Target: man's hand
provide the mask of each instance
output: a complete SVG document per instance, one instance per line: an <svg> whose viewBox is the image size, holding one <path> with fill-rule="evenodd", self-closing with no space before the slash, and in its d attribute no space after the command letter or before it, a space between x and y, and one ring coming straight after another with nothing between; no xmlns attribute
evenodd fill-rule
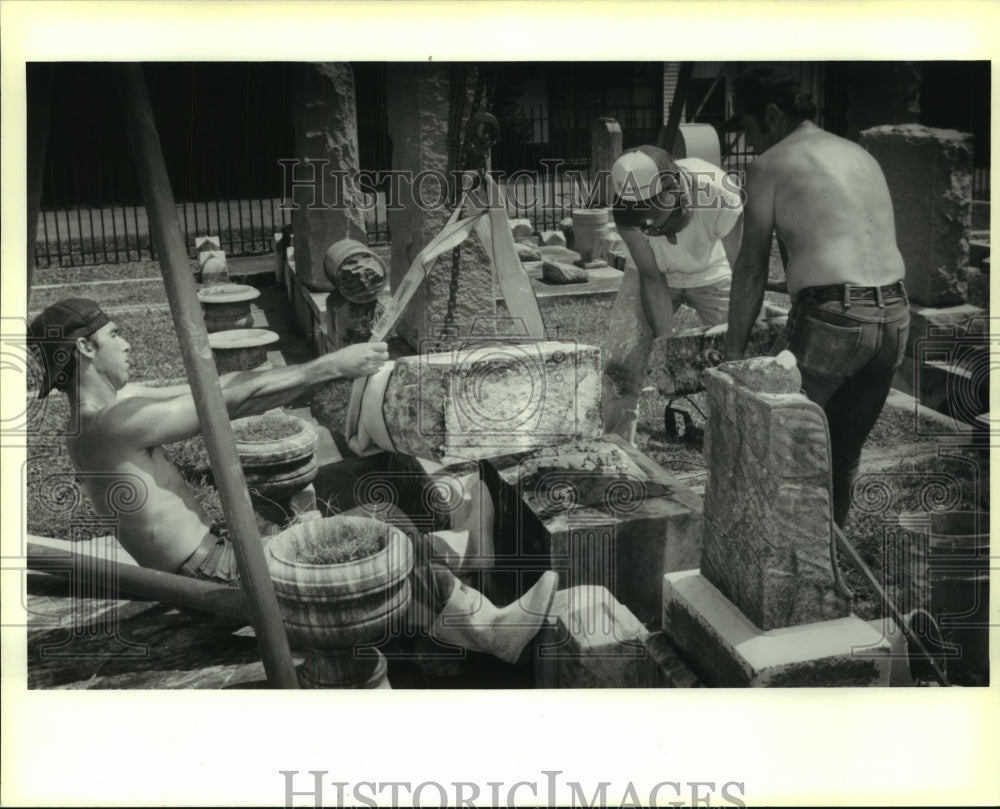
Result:
<svg viewBox="0 0 1000 809"><path fill-rule="evenodd" d="M328 361L336 368L339 376L350 379L366 376L378 371L389 358L387 344L383 342L374 342L356 344L345 347L327 356Z"/></svg>

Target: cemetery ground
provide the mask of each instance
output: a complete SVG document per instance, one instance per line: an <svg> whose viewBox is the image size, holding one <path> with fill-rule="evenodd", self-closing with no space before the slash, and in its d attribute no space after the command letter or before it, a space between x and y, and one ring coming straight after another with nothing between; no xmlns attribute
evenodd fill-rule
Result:
<svg viewBox="0 0 1000 809"><path fill-rule="evenodd" d="M890 399L865 447L855 506L846 534L892 596L899 596L899 572L886 562L886 537L891 536L900 512L945 510L989 512L989 450L948 436L941 419L916 411L911 398ZM63 268L39 268L35 273L29 308L32 314L60 299L72 296L92 297L104 306L131 344L132 381L156 384L186 376L158 264L148 260L122 264ZM29 437L26 482L26 531L31 534L70 539L70 523L84 521L92 512L85 498L70 508L58 499L71 496L66 487L52 483L74 479L61 435L69 412L65 397L54 393L35 412ZM702 434L667 435L663 410L669 401L649 386L640 397L636 447L697 492L703 492L706 473ZM549 335L600 346L607 327L613 299L607 296L568 299L550 298L539 302ZM165 447L219 531L224 531L224 518L201 437ZM860 575L841 561L840 570L854 597L854 611L865 620L881 616L883 607ZM696 313L682 306L676 324L681 329L699 325ZM788 297L768 293L768 301L787 307ZM703 396L695 394L693 403L704 410ZM350 386L344 385L345 409Z"/></svg>

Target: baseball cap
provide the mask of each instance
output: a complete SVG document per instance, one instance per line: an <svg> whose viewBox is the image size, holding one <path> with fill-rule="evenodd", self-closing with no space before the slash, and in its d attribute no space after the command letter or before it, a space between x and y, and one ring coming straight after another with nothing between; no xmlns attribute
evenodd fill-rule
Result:
<svg viewBox="0 0 1000 809"><path fill-rule="evenodd" d="M733 85L733 115L728 118L723 126L724 131L736 131L743 128L741 120L743 114L749 110L761 108L768 103L792 102L801 89L800 83L797 78L781 68L769 65L760 65L748 69L735 78Z"/></svg>
<svg viewBox="0 0 1000 809"><path fill-rule="evenodd" d="M667 151L654 146L644 145L624 152L614 163L611 170L612 184L617 203L633 204L652 199L663 190L668 190L678 183L679 168Z"/></svg>
<svg viewBox="0 0 1000 809"><path fill-rule="evenodd" d="M43 374L38 395L39 399L45 398L53 388L66 383L76 358L75 347L70 344L79 337L89 337L109 322L109 318L92 299L81 298L68 298L49 306L31 321L28 328L28 344L41 355Z"/></svg>

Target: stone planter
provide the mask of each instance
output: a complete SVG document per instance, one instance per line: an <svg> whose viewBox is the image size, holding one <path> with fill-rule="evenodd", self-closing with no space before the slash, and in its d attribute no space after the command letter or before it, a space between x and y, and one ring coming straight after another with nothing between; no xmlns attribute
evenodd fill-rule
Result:
<svg viewBox="0 0 1000 809"><path fill-rule="evenodd" d="M363 517L336 516L297 524L275 537L266 548L269 570L290 643L309 652L299 670L300 683L305 687L387 688L384 657L375 649L363 649L388 638L392 627L408 609L410 597L409 574L414 563L411 542L400 530L386 523ZM372 555L353 561L335 564L311 563L303 560L315 552L329 548L341 537L373 532L385 535L384 547Z"/></svg>
<svg viewBox="0 0 1000 809"><path fill-rule="evenodd" d="M209 333L235 329L246 329L253 326L254 321L250 304L260 296L260 290L248 285L227 283L204 287L197 292L198 297L203 309L206 328Z"/></svg>
<svg viewBox="0 0 1000 809"><path fill-rule="evenodd" d="M209 334L209 343L212 350L218 373L223 374L231 371L246 370L270 366L267 357L267 350L278 342L279 336L274 332L263 329L232 329Z"/></svg>
<svg viewBox="0 0 1000 809"><path fill-rule="evenodd" d="M304 420L287 414L267 414L235 420L233 424L237 452L251 493L277 500L289 498L313 482L318 468L315 453L318 443L318 435L314 427ZM251 439L240 438L240 432L251 427L264 428L272 424L283 431L295 430L289 435L279 438L255 437Z"/></svg>
<svg viewBox="0 0 1000 809"><path fill-rule="evenodd" d="M609 219L608 209L599 208L597 209L580 209L572 211L572 217L574 240L574 250L581 255L581 263L588 263L600 260L600 245L604 232L608 229Z"/></svg>

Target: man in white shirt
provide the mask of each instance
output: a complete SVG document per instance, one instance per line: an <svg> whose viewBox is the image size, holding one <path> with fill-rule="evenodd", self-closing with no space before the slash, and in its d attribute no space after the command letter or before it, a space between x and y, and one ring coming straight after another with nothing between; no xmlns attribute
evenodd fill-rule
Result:
<svg viewBox="0 0 1000 809"><path fill-rule="evenodd" d="M720 168L698 158L673 159L666 151L653 146L643 146L624 152L612 167L611 176L615 198L613 213L617 229L628 249L637 270L627 269L611 313L609 335L601 349L604 357L603 408L605 431L634 442L637 417L636 406L645 380L652 339L669 335L674 331L674 314L683 302L697 311L705 327L720 327L727 322L731 279L731 261L738 253L741 227L742 197L738 183Z"/></svg>
<svg viewBox="0 0 1000 809"><path fill-rule="evenodd" d="M735 229L743 210L738 185L720 168L698 158L673 159L666 151L653 146L642 146L623 153L612 167L612 181L615 193L614 216L617 229L627 246L639 273L641 302L648 322L656 337L668 335L673 331L673 315L683 302L697 311L704 325L709 327L727 323L732 268L723 240Z"/></svg>

